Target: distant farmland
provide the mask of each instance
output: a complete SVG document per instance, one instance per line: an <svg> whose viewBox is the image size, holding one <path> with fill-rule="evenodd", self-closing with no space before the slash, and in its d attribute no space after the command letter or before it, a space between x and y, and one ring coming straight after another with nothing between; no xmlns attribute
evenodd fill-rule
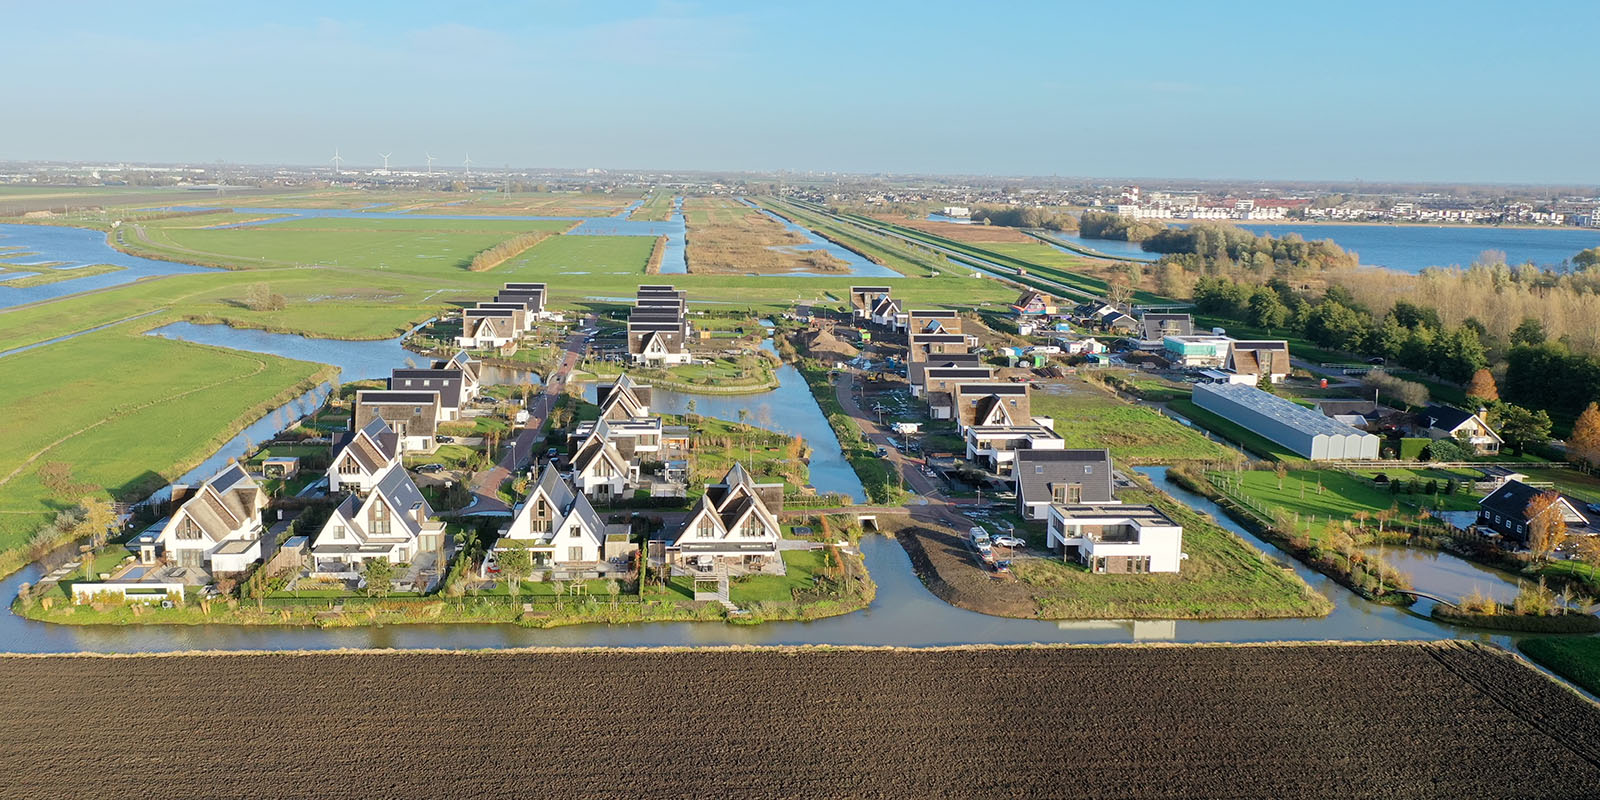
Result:
<svg viewBox="0 0 1600 800"><path fill-rule="evenodd" d="M299 654L0 658L0 775L0 797L826 797L1578 797L1600 787L1600 710L1500 651L1470 644L1099 647L944 650L809 650Z"/></svg>

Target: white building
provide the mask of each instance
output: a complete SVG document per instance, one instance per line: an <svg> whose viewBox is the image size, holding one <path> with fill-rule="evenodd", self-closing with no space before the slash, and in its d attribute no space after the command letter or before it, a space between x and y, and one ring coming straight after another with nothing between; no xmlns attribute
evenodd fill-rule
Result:
<svg viewBox="0 0 1600 800"><path fill-rule="evenodd" d="M341 502L318 532L311 547L314 574L354 577L367 561L385 557L392 564L409 564L418 553L437 551L442 543L444 523L432 519L433 511L406 471L392 468L366 495L350 494Z"/></svg>
<svg viewBox="0 0 1600 800"><path fill-rule="evenodd" d="M677 538L667 549L667 556L676 564L702 571L711 571L721 568L736 568L740 570L783 573L783 564L778 551L781 527L771 505L781 508L783 484L757 484L740 464L735 463L719 484L709 485Z"/></svg>
<svg viewBox="0 0 1600 800"><path fill-rule="evenodd" d="M1010 475L1017 452L1033 450L1060 450L1065 446L1062 437L1040 418L1035 418L1031 424L1016 425L970 426L965 432L967 460L983 464L987 468L1000 476Z"/></svg>
<svg viewBox="0 0 1600 800"><path fill-rule="evenodd" d="M510 524L502 532L492 549L495 554L518 548L529 551L535 566L562 568L596 565L604 560L604 524L586 497L560 476L554 467L547 465L529 496L517 510ZM484 562L486 569L498 560L492 557Z"/></svg>
<svg viewBox="0 0 1600 800"><path fill-rule="evenodd" d="M261 514L270 499L238 464L232 464L196 488L176 485L172 489L174 502L182 503L158 535L147 561L159 553L182 567L207 569L214 573L230 573L244 571L261 558L261 536L264 530Z"/></svg>
<svg viewBox="0 0 1600 800"><path fill-rule="evenodd" d="M365 493L370 491L392 470L400 468L401 463L399 438L388 426L382 418L374 417L364 428L346 435L335 451L327 472L330 495L345 492Z"/></svg>
<svg viewBox="0 0 1600 800"><path fill-rule="evenodd" d="M1178 573L1182 560L1182 527L1153 506L1131 505L1074 505L1052 504L1049 509L1047 547L1090 568L1091 572L1117 574Z"/></svg>
<svg viewBox="0 0 1600 800"><path fill-rule="evenodd" d="M624 497L627 489L638 482L638 467L622 454L610 439L610 423L600 420L580 444L571 462L573 483L581 493L603 504Z"/></svg>

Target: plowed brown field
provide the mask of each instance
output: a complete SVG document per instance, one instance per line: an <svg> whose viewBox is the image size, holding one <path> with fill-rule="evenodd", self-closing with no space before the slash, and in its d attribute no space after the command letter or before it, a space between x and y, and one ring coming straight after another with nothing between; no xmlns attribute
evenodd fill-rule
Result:
<svg viewBox="0 0 1600 800"><path fill-rule="evenodd" d="M1600 794L1600 711L1501 652L1469 644L1028 648L920 651L838 650L276 654L139 657L0 657L0 797L234 798L259 797L655 798L1212 797L1575 798Z"/></svg>

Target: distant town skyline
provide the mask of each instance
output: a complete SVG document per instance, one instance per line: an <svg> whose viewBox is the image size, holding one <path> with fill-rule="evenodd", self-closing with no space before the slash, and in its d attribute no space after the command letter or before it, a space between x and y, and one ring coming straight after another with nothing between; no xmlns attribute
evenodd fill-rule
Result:
<svg viewBox="0 0 1600 800"><path fill-rule="evenodd" d="M1267 3L1206 7L1150 2L1133 11L1104 4L816 3L793 7L744 3L550 3L503 9L488 5L290 3L261 7L90 4L9 6L0 66L9 70L12 122L0 143L0 159L322 164L338 150L347 169L392 165L458 169L470 152L473 167L814 171L1251 180L1600 184L1600 155L1591 144L1600 122L1587 56L1600 11L1581 1L1526 4L1512 14L1489 2L1434 5L1355 3L1302 8Z"/></svg>

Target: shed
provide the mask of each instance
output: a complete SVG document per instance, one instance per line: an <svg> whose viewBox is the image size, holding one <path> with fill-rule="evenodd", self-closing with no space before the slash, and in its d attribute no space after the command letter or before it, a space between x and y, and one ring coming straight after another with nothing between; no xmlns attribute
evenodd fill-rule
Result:
<svg viewBox="0 0 1600 800"><path fill-rule="evenodd" d="M262 461L262 470L264 478L287 480L291 479L298 474L300 462L299 457L268 457Z"/></svg>

